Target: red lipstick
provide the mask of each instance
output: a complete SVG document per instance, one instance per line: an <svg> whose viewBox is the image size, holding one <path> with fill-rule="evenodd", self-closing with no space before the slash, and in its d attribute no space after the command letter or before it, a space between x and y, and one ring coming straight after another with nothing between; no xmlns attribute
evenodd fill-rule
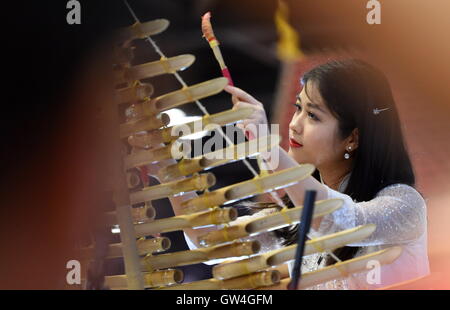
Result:
<svg viewBox="0 0 450 310"><path fill-rule="evenodd" d="M291 147L298 148L303 146L303 145L297 142L291 138L289 140L289 144Z"/></svg>

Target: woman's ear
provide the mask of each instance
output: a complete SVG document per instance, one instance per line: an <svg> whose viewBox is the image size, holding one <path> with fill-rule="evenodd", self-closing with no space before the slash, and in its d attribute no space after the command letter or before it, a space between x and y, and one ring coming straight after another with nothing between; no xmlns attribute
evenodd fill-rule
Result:
<svg viewBox="0 0 450 310"><path fill-rule="evenodd" d="M359 145L359 132L358 128L354 128L347 140L346 147L351 147L352 152L353 151L357 149Z"/></svg>

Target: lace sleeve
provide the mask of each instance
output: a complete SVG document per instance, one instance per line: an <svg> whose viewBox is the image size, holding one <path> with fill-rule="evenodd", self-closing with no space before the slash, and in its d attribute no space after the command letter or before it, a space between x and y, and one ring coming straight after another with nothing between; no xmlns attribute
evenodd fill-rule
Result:
<svg viewBox="0 0 450 310"><path fill-rule="evenodd" d="M393 244L406 243L419 237L426 231L426 206L424 201L420 194L413 188L404 184L395 184L382 189L371 201L355 203L349 196L333 190L327 187L328 191L328 198L339 198L344 200L344 204L342 208L324 217L318 230L319 235L329 234L357 226L371 223L377 226L375 232L363 241L350 245L353 246L369 246L385 244Z"/></svg>

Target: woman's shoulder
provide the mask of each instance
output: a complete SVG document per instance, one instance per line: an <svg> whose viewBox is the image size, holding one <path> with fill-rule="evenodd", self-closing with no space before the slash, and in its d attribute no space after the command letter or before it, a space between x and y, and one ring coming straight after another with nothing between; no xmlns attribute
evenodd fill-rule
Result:
<svg viewBox="0 0 450 310"><path fill-rule="evenodd" d="M425 206L426 204L424 199L422 195L413 187L407 184L399 183L395 183L397 184L392 184L385 187L379 191L376 195L376 197L388 196L401 201L406 204L416 206Z"/></svg>

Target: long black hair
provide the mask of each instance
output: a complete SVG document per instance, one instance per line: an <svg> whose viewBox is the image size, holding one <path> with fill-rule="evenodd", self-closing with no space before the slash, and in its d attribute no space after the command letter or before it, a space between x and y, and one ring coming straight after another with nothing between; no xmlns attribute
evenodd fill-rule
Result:
<svg viewBox="0 0 450 310"><path fill-rule="evenodd" d="M404 142L398 114L390 86L386 77L382 72L365 62L354 59L346 59L344 60L334 60L318 66L306 73L300 80L304 87L309 83L315 83L326 105L338 121L338 133L341 139L347 138L354 129L358 129L359 133L358 147L352 154L353 159L351 175L344 193L348 195L357 202L372 200L380 190L389 185L400 183L414 186L415 178L411 162ZM277 230L275 233L284 240L285 245L294 244L297 239L297 226L291 229L287 228ZM342 260L353 258L357 251L358 247L343 247L334 251L335 255ZM288 207L294 207L286 196L284 200ZM330 256L327 260L327 265L336 262ZM260 207L273 207L273 204L265 204ZM313 174L317 178L319 173Z"/></svg>

